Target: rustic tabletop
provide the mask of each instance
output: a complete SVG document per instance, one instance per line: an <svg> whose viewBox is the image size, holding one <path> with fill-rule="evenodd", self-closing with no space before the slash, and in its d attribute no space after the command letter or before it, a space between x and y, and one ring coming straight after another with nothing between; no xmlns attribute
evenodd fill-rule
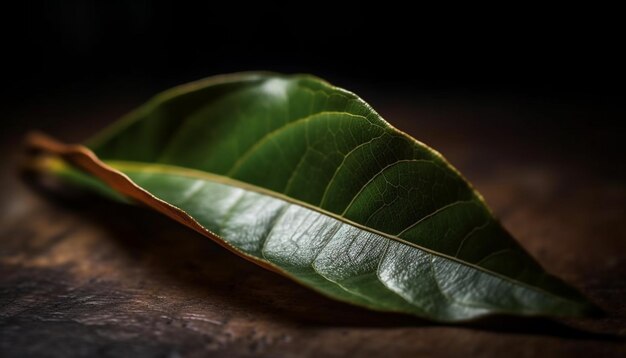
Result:
<svg viewBox="0 0 626 358"><path fill-rule="evenodd" d="M464 325L446 326L403 316L376 313L334 302L229 253L202 236L151 211L19 179L15 167L19 154L19 138L29 127L40 127L63 139L79 141L141 101L100 98L70 106L61 101L12 112L14 122L2 136L0 252L0 357L48 356L228 356L495 356L626 356L626 229L624 225L626 198L622 153L618 149L620 136L611 122L624 114L575 105L547 104L527 99L476 98L468 99L416 95L372 104L393 124L438 149L471 180L504 224L533 256L548 270L577 287L608 312L604 318L554 320L495 317Z"/></svg>

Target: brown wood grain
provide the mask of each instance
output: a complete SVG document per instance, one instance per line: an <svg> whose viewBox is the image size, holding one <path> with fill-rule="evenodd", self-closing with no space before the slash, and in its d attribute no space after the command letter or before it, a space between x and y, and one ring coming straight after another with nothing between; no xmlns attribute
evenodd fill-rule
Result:
<svg viewBox="0 0 626 358"><path fill-rule="evenodd" d="M498 116L532 116L538 113L502 103L495 113L492 106L401 102L384 102L382 113L404 130L441 151L475 184L507 228L547 269L579 288L608 313L604 318L559 320L495 317L464 325L445 326L405 316L376 313L334 302L233 255L206 238L158 214L142 208L115 203L41 182L19 181L13 164L2 168L2 214L0 226L0 357L46 356L146 356L150 357L207 356L469 356L492 357L576 356L626 356L626 230L624 226L626 197L623 170L616 164L622 153L589 153L595 143L603 143L603 132L578 129L573 133L538 122L498 126ZM94 123L104 122L120 113L100 113L93 109L90 120L77 127L70 111L60 111L56 135L77 141L91 132ZM20 130L2 144L3 162L16 164L19 151L17 144Z"/></svg>

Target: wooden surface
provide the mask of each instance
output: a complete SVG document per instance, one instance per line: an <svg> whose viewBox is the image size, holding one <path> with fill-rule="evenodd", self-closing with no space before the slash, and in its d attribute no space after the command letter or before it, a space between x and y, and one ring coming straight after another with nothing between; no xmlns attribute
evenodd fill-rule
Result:
<svg viewBox="0 0 626 358"><path fill-rule="evenodd" d="M45 183L31 184L18 180L14 165L17 159L19 137L33 122L66 140L78 140L140 102L113 105L105 101L86 103L81 110L57 106L22 111L16 115L25 121L3 137L2 194L3 199L0 232L0 357L49 356L131 356L135 357L224 356L471 356L492 357L577 356L626 356L626 231L624 227L626 196L622 152L615 153L617 134L608 122L592 125L585 120L597 114L592 110L580 112L578 107L538 106L534 103L480 101L463 103L446 99L423 98L411 102L399 100L374 103L397 126L441 151L471 180L514 236L550 271L576 286L607 311L606 318L554 320L495 317L464 325L444 326L404 316L375 313L331 301L231 254L196 233L147 210L55 188ZM578 116L571 125L563 124L566 115ZM549 116L559 116L561 125L550 125Z"/></svg>

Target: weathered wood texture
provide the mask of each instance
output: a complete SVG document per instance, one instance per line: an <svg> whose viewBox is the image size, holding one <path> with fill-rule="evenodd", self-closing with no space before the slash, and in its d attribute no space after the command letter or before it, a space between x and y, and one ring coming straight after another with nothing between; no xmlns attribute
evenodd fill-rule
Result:
<svg viewBox="0 0 626 358"><path fill-rule="evenodd" d="M49 356L225 356L424 356L626 356L626 231L624 223L626 198L622 153L615 153L611 126L585 129L579 117L574 127L555 127L532 118L570 115L577 107L567 109L512 103L478 105L445 100L417 102L380 103L383 114L402 129L440 150L473 182L509 230L550 271L575 285L607 311L607 318L565 320L493 318L468 325L442 326L408 317L375 313L336 303L228 253L205 238L165 218L141 208L112 203L97 198L58 192L44 199L17 179L14 164L17 157L17 142L26 124L3 138L2 198L3 202L0 232L0 357ZM100 111L104 103L93 103L82 113L60 107L49 111L38 109L50 118L43 126L65 139L80 140L109 118L115 118L126 106ZM24 111L21 118L34 118L35 112ZM594 112L575 113L592 118ZM519 119L498 120L515 116Z"/></svg>

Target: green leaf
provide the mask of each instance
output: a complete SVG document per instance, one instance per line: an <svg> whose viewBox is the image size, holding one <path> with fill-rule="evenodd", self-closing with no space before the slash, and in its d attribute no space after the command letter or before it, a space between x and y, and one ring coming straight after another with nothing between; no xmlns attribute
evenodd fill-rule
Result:
<svg viewBox="0 0 626 358"><path fill-rule="evenodd" d="M240 255L330 297L376 310L406 313L439 321L459 321L495 313L527 315L586 315L595 309L576 291L544 271L512 238L493 217L480 196L440 154L386 123L371 107L355 95L311 76L250 73L216 77L179 87L159 95L87 143L102 163L84 148L55 145L39 146L61 156L70 164L94 175L103 181L77 179L88 174L64 165L47 166L51 171L99 191L118 192L150 206L208 236Z"/></svg>

